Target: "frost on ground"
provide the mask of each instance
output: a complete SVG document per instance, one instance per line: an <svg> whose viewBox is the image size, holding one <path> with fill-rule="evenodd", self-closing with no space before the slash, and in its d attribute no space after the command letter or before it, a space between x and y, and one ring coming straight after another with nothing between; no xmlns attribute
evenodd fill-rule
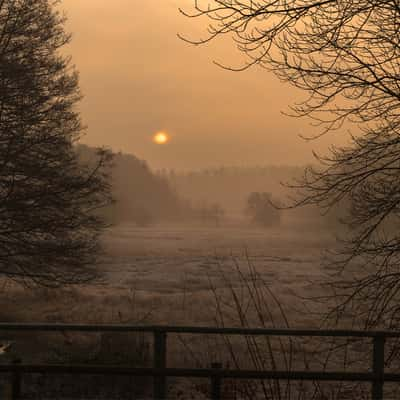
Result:
<svg viewBox="0 0 400 400"><path fill-rule="evenodd" d="M294 292L308 296L311 283L319 280L322 276L320 264L322 250L331 244L328 233L307 232L286 227L273 229L209 228L195 228L175 226L140 228L130 225L122 225L109 232L104 238L107 254L100 268L106 275L107 291L134 290L138 307L151 304L151 308L154 322L172 324L184 323L212 324L209 305L210 284L221 290L226 286L221 276L221 271L231 277L232 270L238 266L245 271L249 261L277 297L289 308L298 302L293 299ZM312 323L304 316L304 326Z"/></svg>
<svg viewBox="0 0 400 400"><path fill-rule="evenodd" d="M245 274L249 262L276 296L285 306L294 323L309 327L315 323L310 315L301 315L300 321L298 310L292 308L300 304L297 295L310 296L317 287L314 283L323 278L324 272L321 267L322 251L333 244L327 231L306 230L304 224L295 228L288 226L272 229L240 228L236 227L212 228L163 225L144 228L139 228L132 224L123 224L109 230L103 237L105 253L99 266L100 280L92 284L63 289L51 290L37 288L29 289L17 286L8 281L3 283L0 301L3 320L62 322L135 322L169 324L187 324L206 325L215 323L213 312L214 300L209 288L226 289L226 278L235 279L233 272L238 266Z"/></svg>
<svg viewBox="0 0 400 400"><path fill-rule="evenodd" d="M246 304L246 282L254 283L254 271L260 278L260 282L270 290L284 309L291 326L313 327L319 324L315 315L303 311L300 296L311 296L319 288L314 283L323 278L324 272L320 266L322 251L333 243L327 231L307 231L302 227L295 228L287 226L271 229L229 227L213 228L164 225L142 228L129 224L123 224L108 231L103 238L105 253L99 266L99 280L89 285L54 290L39 288L29 290L4 281L0 304L3 321L86 323L120 323L186 325L210 325L221 324L221 312L226 326L238 324L236 311L228 297L234 288ZM12 352L26 362L116 363L143 366L152 362L151 338L128 335L117 337L100 334L46 334L39 335L4 337L3 340L13 340ZM219 361L231 364L234 354L228 354L225 339L211 336L187 335L168 339L168 365L179 367L210 367L210 362ZM189 380L171 384L171 399L188 398L189 393L197 399L205 398L209 383L202 384ZM249 343L239 338L230 341L240 358L241 368L255 366L250 358ZM279 306L274 301L269 305L275 326L283 323ZM260 321L247 306L246 315L248 325L259 325ZM286 350L287 343L270 341L271 348L278 353ZM146 391L152 387L145 384L142 389ZM39 384L33 381L31 388ZM222 303L217 308L216 300ZM259 346L255 341L251 346Z"/></svg>

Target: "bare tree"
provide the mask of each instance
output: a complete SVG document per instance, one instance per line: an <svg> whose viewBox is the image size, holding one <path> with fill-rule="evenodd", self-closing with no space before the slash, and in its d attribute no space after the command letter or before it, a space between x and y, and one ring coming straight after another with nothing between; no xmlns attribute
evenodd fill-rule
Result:
<svg viewBox="0 0 400 400"><path fill-rule="evenodd" d="M57 0L0 0L0 267L0 274L13 278L33 281L46 285L80 282L92 278L93 272L89 267L95 260L98 249L98 236L104 226L97 210L110 201L109 186L107 179L110 156L107 151L101 150L95 164L83 164L79 159L74 145L79 138L83 129L76 106L79 99L78 76L69 59L60 53L60 49L69 42L70 36L64 32L64 18L57 10Z"/></svg>
<svg viewBox="0 0 400 400"><path fill-rule="evenodd" d="M320 135L346 127L354 127L350 145L332 148L328 156L318 157L320 166L306 170L303 178L294 185L301 195L295 199L295 205L316 204L327 210L343 201L350 206L345 222L349 229L342 246L333 263L343 274L343 281L335 280L335 288L339 301L337 310L342 311L351 305L357 305L355 310L368 327L380 325L391 328L399 326L400 268L400 236L399 232L400 202L400 2L395 0L226 0L194 1L193 11L182 11L186 16L196 18L209 18L208 35L199 41L184 39L200 45L223 35L231 36L246 59L242 66L227 69L242 70L257 65L272 71L281 79L308 93L306 99L292 107L293 115L311 117L321 128Z"/></svg>
<svg viewBox="0 0 400 400"><path fill-rule="evenodd" d="M280 210L279 210L273 206L271 193L265 192L253 192L248 195L246 202L245 214L251 217L253 223L266 227L269 227L279 225L280 221Z"/></svg>

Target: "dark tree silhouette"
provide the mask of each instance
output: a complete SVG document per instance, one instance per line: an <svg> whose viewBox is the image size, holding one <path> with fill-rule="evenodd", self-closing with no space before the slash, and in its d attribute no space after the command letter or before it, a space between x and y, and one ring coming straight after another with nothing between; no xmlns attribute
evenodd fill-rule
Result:
<svg viewBox="0 0 400 400"><path fill-rule="evenodd" d="M107 151L101 149L95 165L85 165L78 160L74 145L83 131L76 105L79 99L78 76L69 59L60 54L60 49L69 42L70 38L64 31L64 18L57 10L57 0L1 0L0 6L0 273L11 278L32 281L47 285L81 282L92 277L94 272L90 267L94 262L99 248L98 236L104 224L96 210L110 201L107 179L110 157Z"/></svg>
<svg viewBox="0 0 400 400"><path fill-rule="evenodd" d="M273 206L272 200L272 196L270 193L262 192L252 192L248 197L246 203L246 208L245 210L246 214L250 216L253 222L254 223L266 227L279 225L280 221L280 211Z"/></svg>
<svg viewBox="0 0 400 400"><path fill-rule="evenodd" d="M350 144L345 147L334 147L327 157L317 157L321 163L318 168L306 170L303 178L294 185L301 195L295 199L295 205L316 204L327 210L343 201L350 207L345 221L350 233L345 236L343 246L333 260L339 271L347 271L342 282L336 282L336 294L340 300L338 310L342 311L348 306L357 305L355 311L369 327L379 325L390 327L400 326L400 236L399 232L400 200L400 6L399 0L281 0L215 0L211 1L194 1L194 12L182 11L188 17L209 18L208 34L204 39L190 42L200 44L224 35L231 36L246 59L242 67L229 69L243 70L255 64L272 71L281 79L308 93L304 101L291 107L295 116L309 116L321 126L321 135L342 128L344 124L356 128Z"/></svg>

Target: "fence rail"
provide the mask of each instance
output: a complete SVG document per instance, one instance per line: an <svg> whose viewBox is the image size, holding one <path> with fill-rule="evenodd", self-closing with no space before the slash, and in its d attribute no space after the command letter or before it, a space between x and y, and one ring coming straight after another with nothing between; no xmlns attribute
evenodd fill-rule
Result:
<svg viewBox="0 0 400 400"><path fill-rule="evenodd" d="M116 366L84 365L34 365L20 364L0 365L0 373L12 373L12 400L21 399L21 378L23 374L33 373L56 374L91 374L145 376L154 377L153 392L154 399L162 400L167 398L167 377L186 377L209 378L211 382L211 395L213 400L221 400L221 389L223 379L260 379L293 380L344 381L350 381L371 382L371 394L373 400L383 400L383 387L385 382L400 382L400 374L390 373L385 373L384 366L384 357L385 339L390 338L400 338L400 332L390 331L332 330L298 329L231 328L168 326L104 325L62 324L34 324L0 323L0 331L43 331L64 332L68 331L89 332L145 332L153 334L153 368L136 368ZM211 368L195 369L167 368L167 344L168 334L209 334L255 336L320 337L372 338L373 353L371 372L281 371L239 370L223 369L221 364L212 364Z"/></svg>

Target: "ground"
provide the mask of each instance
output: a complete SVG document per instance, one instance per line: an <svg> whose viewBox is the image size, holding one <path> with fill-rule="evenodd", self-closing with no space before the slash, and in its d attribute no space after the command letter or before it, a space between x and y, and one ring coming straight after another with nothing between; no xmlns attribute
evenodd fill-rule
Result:
<svg viewBox="0 0 400 400"><path fill-rule="evenodd" d="M209 325L222 324L221 314L225 325L274 326L294 326L309 327L318 326L320 322L316 315L305 311L302 298L318 293L318 281L324 279L324 269L320 266L324 249L335 245L329 231L313 228L304 223L286 222L280 227L265 229L234 225L218 227L189 226L164 224L143 228L130 224L122 224L107 231L102 239L105 251L99 266L99 281L78 287L53 290L41 288L26 289L4 281L0 305L3 321L86 323L118 323L188 325ZM32 335L14 334L1 339L13 341L12 350L0 362L7 362L18 357L25 362L118 363L142 366L152 363L151 338L142 336L97 334L48 334ZM186 335L182 337L168 338L168 366L209 367L211 362L217 361L235 367L236 354L240 354L240 368L255 368L254 353L262 358L263 368L271 368L270 361L279 354L281 368L290 368L282 355L292 353L292 365L304 366L304 353L299 344L292 348L293 342L275 339L265 343L265 337L258 342L250 342L245 338L230 339L213 336ZM191 392L200 395L208 392L208 382L186 381L177 386L171 379L171 398L179 399L179 392L186 393L185 385L192 385ZM47 381L49 393L58 393L66 379ZM43 386L43 381L34 381L25 387L33 393ZM151 389L151 382L138 387L146 393ZM102 394L116 383L106 381ZM92 382L81 380L82 387L92 387ZM116 387L123 388L129 383L121 381ZM259 294L252 299L250 292ZM307 350L307 355L315 353Z"/></svg>
<svg viewBox="0 0 400 400"><path fill-rule="evenodd" d="M324 249L333 245L332 238L328 231L312 229L304 223L286 223L279 227L265 229L248 226L211 227L164 224L143 228L127 223L109 229L103 236L104 255L99 266L100 280L92 284L60 290L23 288L9 282L4 282L0 304L4 320L63 322L147 322L167 324L214 324L214 317L210 312L211 303L210 288L214 286L219 290L227 286L226 277L234 281L236 276L233 272L238 265L245 273L250 263L273 292L285 306L288 312L299 303L295 295L310 295L310 289L314 290L316 286L312 284L322 278L321 259ZM303 315L303 319L295 322L307 327L314 323L308 315ZM293 318L300 316L294 309ZM15 303L15 297L21 300Z"/></svg>
<svg viewBox="0 0 400 400"><path fill-rule="evenodd" d="M308 292L311 282L317 281L322 275L320 265L323 249L333 244L328 232L307 231L300 225L286 225L271 229L259 229L251 227L225 227L218 228L169 225L145 228L139 228L126 223L117 227L108 232L104 239L107 254L101 266L101 270L106 273L107 291L123 292L127 290L133 290L139 305L150 303L153 317L158 323L175 324L180 323L211 324L210 313L198 304L196 309L187 310L188 304L193 307L210 292L210 284L220 288L227 285L221 278L221 271L230 276L236 264L246 272L248 260L260 274L274 293L290 308L293 292L303 295ZM311 322L305 319L304 324Z"/></svg>

